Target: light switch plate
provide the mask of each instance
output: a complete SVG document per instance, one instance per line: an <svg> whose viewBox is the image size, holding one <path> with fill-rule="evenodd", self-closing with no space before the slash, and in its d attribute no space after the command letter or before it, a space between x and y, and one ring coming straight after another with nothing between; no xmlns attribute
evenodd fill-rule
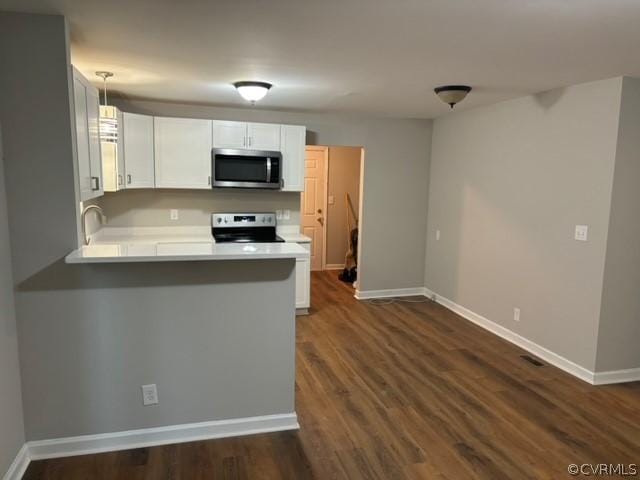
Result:
<svg viewBox="0 0 640 480"><path fill-rule="evenodd" d="M286 209L287 210L284 210L283 218L286 220L289 220L290 218L290 210Z"/></svg>
<svg viewBox="0 0 640 480"><path fill-rule="evenodd" d="M440 230L436 230L436 240L439 241L441 236L441 232Z"/></svg>
<svg viewBox="0 0 640 480"><path fill-rule="evenodd" d="M170 219L173 220L178 220L179 216L179 213L177 209L171 209L170 212Z"/></svg>
<svg viewBox="0 0 640 480"><path fill-rule="evenodd" d="M575 240L580 241L588 241L588 226L586 225L576 225L575 230Z"/></svg>
<svg viewBox="0 0 640 480"><path fill-rule="evenodd" d="M328 198L328 204L330 205L334 205L335 203L335 197L333 195L329 195Z"/></svg>

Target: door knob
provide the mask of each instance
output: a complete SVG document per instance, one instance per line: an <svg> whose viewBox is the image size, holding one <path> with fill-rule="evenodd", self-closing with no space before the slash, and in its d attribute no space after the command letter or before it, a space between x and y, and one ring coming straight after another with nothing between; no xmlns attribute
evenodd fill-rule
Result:
<svg viewBox="0 0 640 480"><path fill-rule="evenodd" d="M318 209L317 212L318 214L322 214L322 209Z"/></svg>

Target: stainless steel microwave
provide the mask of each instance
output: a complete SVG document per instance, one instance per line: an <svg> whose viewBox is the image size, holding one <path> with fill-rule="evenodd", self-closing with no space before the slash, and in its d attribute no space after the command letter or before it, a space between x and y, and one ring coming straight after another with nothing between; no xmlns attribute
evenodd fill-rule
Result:
<svg viewBox="0 0 640 480"><path fill-rule="evenodd" d="M215 148L212 152L212 187L276 189L281 189L282 169L282 157L280 152L274 151L267 151Z"/></svg>

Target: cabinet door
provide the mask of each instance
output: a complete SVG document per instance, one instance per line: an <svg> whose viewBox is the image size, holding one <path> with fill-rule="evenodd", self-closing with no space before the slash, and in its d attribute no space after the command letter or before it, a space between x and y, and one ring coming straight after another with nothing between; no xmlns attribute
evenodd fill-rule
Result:
<svg viewBox="0 0 640 480"><path fill-rule="evenodd" d="M247 124L243 122L221 121L212 121L213 145L214 148L247 148Z"/></svg>
<svg viewBox="0 0 640 480"><path fill-rule="evenodd" d="M84 85L74 76L74 97L75 119L77 166L79 182L80 199L83 201L92 198L90 161L89 152L89 138L87 118L86 94Z"/></svg>
<svg viewBox="0 0 640 480"><path fill-rule="evenodd" d="M280 151L281 141L280 137L281 133L281 125L276 124L249 123L247 129L247 141L249 149L257 150Z"/></svg>
<svg viewBox="0 0 640 480"><path fill-rule="evenodd" d="M108 141L101 135L102 178L104 192L114 192L124 188L124 161L122 152L123 136L122 114L117 108L110 106L108 107L100 106L100 115L101 119L114 119L117 123L117 142Z"/></svg>
<svg viewBox="0 0 640 480"><path fill-rule="evenodd" d="M100 116L99 112L99 97L98 90L90 85L86 86L87 107L88 127L89 137L90 165L92 189L95 197L103 195L102 167L101 144L100 140L99 121Z"/></svg>
<svg viewBox="0 0 640 480"><path fill-rule="evenodd" d="M118 127L118 134L117 151L116 155L117 159L116 166L116 185L118 191L126 188L126 184L124 150L124 118L123 114L120 110L116 109L116 115Z"/></svg>
<svg viewBox="0 0 640 480"><path fill-rule="evenodd" d="M125 188L151 188L155 187L154 142L154 120L152 116L128 113L123 113L123 146L124 166Z"/></svg>
<svg viewBox="0 0 640 480"><path fill-rule="evenodd" d="M304 191L305 161L305 152L306 128L303 126L281 125L281 132L282 172L283 186L281 191L295 191L300 192Z"/></svg>
<svg viewBox="0 0 640 480"><path fill-rule="evenodd" d="M74 106L76 139L76 154L80 201L83 201L103 195L102 176L102 167L99 132L99 109L97 91L77 70L73 69Z"/></svg>
<svg viewBox="0 0 640 480"><path fill-rule="evenodd" d="M154 117L154 129L156 188L179 188L202 189L211 188L211 159L212 137L212 124L210 120L176 118Z"/></svg>
<svg viewBox="0 0 640 480"><path fill-rule="evenodd" d="M296 268L295 273L296 277L295 282L295 298L296 308L310 308L310 262L308 258L304 259L296 259Z"/></svg>

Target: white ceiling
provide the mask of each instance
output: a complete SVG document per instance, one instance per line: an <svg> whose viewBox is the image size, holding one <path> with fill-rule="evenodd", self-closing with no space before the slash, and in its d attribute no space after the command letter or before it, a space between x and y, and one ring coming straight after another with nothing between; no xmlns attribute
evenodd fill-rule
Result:
<svg viewBox="0 0 640 480"><path fill-rule="evenodd" d="M96 69L114 71L111 87L127 96L234 106L246 105L229 84L238 80L259 80L274 83L274 87L258 108L358 112L378 115L429 118L446 113L447 109L432 92L433 87L453 82L472 85L475 89L459 108L463 109L566 85L626 74L640 77L640 0L187 0L0 0L2 10L65 14L70 24L73 63L93 81Z"/></svg>

